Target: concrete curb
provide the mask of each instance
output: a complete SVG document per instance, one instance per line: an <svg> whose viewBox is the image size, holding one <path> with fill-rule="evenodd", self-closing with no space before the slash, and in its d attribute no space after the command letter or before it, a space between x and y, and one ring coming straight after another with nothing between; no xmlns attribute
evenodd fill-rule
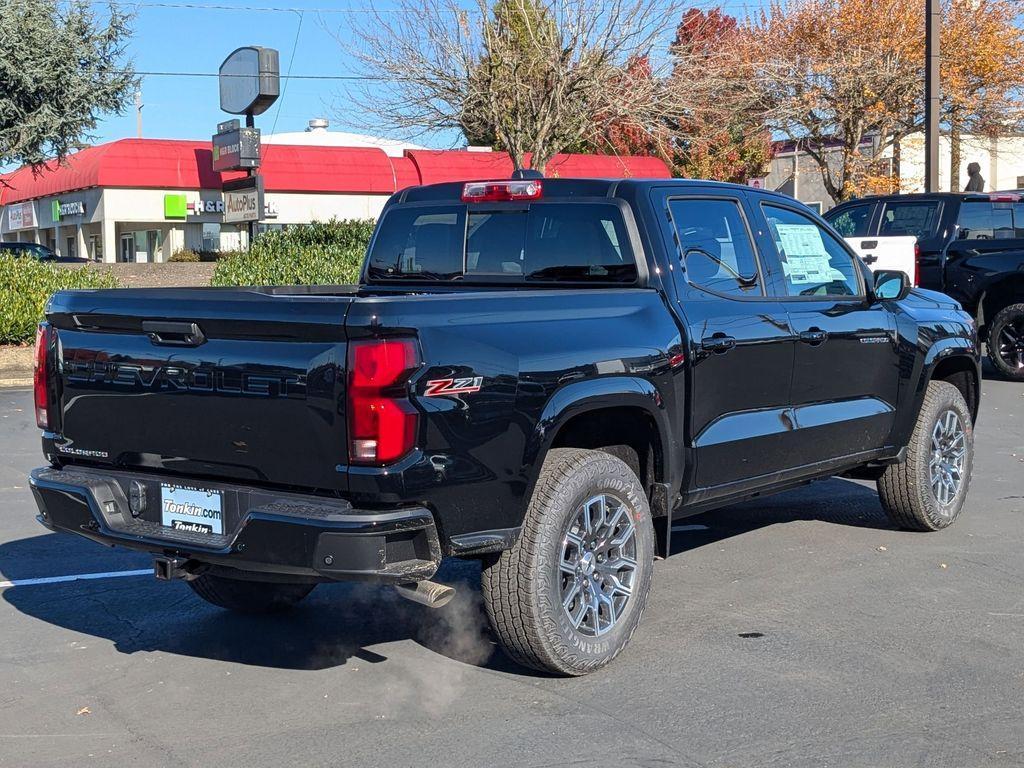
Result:
<svg viewBox="0 0 1024 768"><path fill-rule="evenodd" d="M5 388L18 388L29 387L33 385L33 379L31 375L23 377L0 377L0 389Z"/></svg>

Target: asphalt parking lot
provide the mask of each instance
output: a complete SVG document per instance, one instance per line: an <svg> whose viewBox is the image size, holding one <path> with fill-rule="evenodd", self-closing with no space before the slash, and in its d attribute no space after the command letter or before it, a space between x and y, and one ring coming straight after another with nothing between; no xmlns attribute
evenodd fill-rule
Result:
<svg viewBox="0 0 1024 768"><path fill-rule="evenodd" d="M474 566L447 567L444 577L462 585L455 603L435 612L402 600L388 589L346 585L320 587L295 613L253 619L224 613L198 600L183 583L164 584L140 574L57 582L53 577L149 570L148 558L47 531L37 524L25 473L41 461L29 390L0 390L0 765L435 766L979 766L1024 764L1024 385L987 379L977 431L975 473L964 515L952 529L935 535L898 532L885 523L873 486L835 478L775 497L679 521L672 557L658 565L646 616L631 646L610 668L582 679L551 679L518 669L497 650L485 627Z"/></svg>

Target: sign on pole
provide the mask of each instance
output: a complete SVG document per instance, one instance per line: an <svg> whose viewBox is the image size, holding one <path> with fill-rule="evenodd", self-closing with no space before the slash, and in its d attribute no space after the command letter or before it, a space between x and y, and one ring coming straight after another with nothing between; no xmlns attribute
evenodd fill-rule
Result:
<svg viewBox="0 0 1024 768"><path fill-rule="evenodd" d="M224 183L224 219L225 223L250 222L259 221L263 213L264 199L262 177L255 175Z"/></svg>
<svg viewBox="0 0 1024 768"><path fill-rule="evenodd" d="M247 46L235 50L224 61L219 70L220 106L223 111L233 114L257 115L266 111L277 99L280 93L279 57L278 50L256 46Z"/></svg>
<svg viewBox="0 0 1024 768"><path fill-rule="evenodd" d="M243 128L235 127L227 131L219 132L212 137L212 169L217 172L235 170L245 170L259 167L260 163L261 134L259 128L247 127Z"/></svg>

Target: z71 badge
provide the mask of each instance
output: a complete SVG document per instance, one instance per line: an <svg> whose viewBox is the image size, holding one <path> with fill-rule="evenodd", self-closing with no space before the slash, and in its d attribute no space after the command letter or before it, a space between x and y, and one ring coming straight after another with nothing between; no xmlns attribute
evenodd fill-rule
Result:
<svg viewBox="0 0 1024 768"><path fill-rule="evenodd" d="M451 378L430 380L426 382L426 388L424 395L428 397L466 394L478 392L482 385L483 377L467 377L465 378Z"/></svg>

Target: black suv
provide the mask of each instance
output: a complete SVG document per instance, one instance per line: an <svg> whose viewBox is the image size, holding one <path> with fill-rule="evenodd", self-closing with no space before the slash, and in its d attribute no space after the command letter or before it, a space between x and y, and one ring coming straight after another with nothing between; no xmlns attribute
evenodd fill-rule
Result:
<svg viewBox="0 0 1024 768"><path fill-rule="evenodd" d="M920 286L944 292L960 302L976 319L981 338L987 342L989 356L996 369L1011 379L1024 381L1024 195L1018 192L989 194L940 193L892 195L866 198L845 203L829 211L824 217L845 237L877 237L913 235L918 238L918 280Z"/></svg>

